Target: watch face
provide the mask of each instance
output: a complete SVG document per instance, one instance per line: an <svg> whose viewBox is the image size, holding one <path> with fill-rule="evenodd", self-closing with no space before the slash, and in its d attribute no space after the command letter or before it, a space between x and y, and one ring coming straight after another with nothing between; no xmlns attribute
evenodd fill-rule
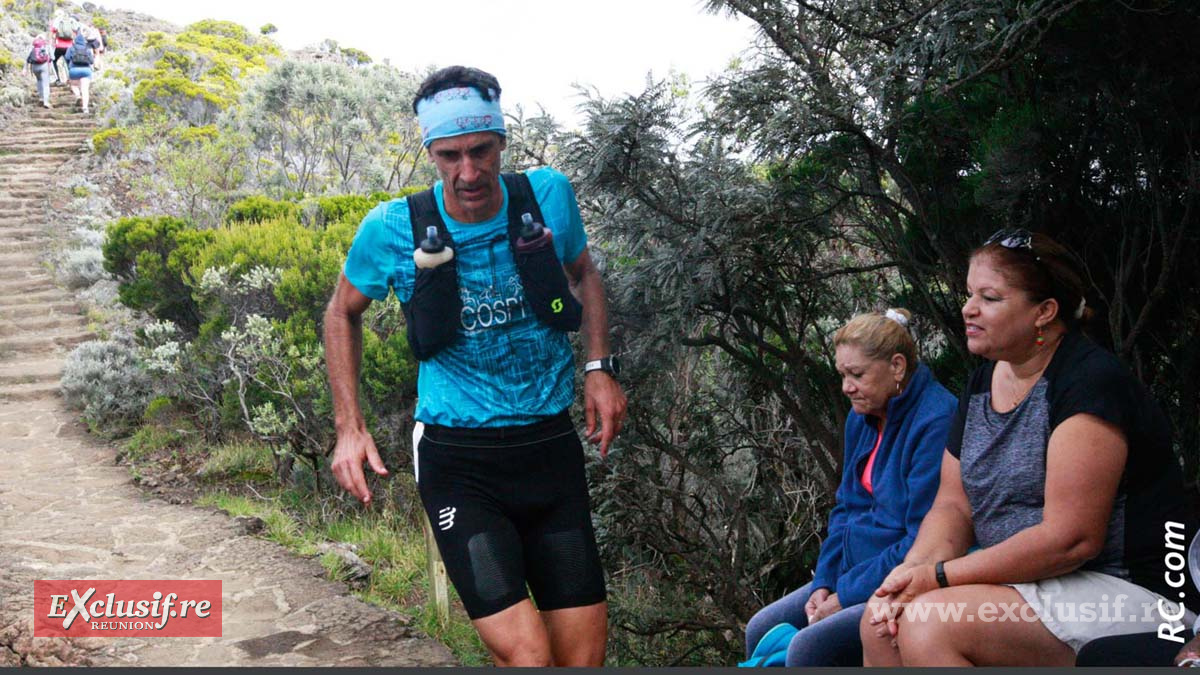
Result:
<svg viewBox="0 0 1200 675"><path fill-rule="evenodd" d="M612 356L607 359L607 369L611 374L615 376L620 374L620 364L619 360L616 356Z"/></svg>

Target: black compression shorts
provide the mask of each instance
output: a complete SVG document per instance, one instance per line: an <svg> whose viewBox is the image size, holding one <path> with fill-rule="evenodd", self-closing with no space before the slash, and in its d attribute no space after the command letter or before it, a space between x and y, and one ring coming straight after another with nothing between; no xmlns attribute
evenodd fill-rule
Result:
<svg viewBox="0 0 1200 675"><path fill-rule="evenodd" d="M527 598L527 584L540 611L592 605L605 600L606 590L591 521L582 445L567 412L531 425L505 428L461 429L427 425L417 444L415 461L420 495L449 576L472 620L492 615Z"/></svg>

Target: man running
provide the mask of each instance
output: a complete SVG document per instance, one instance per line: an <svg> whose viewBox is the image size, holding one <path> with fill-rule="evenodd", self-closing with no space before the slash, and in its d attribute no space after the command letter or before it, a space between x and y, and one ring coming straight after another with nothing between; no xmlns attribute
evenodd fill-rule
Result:
<svg viewBox="0 0 1200 675"><path fill-rule="evenodd" d="M573 189L567 178L550 167L502 176L500 168L506 137L497 78L480 70L456 66L435 72L424 81L413 101L428 154L441 179L431 191L378 205L363 219L325 315L326 354L334 400L337 441L331 468L340 485L366 504L372 499L364 478L364 461L379 475L387 474L357 403L363 315L369 304L394 292L404 305L410 343L419 359L417 422L414 462L420 494L451 580L497 665L600 666L604 659L607 613L605 586L591 523L582 447L568 412L574 397L574 358L567 331L581 329L588 360L583 370L587 435L604 456L624 420L626 399L615 379L617 363L610 353L604 288L590 255ZM537 221L550 231L538 235Z"/></svg>

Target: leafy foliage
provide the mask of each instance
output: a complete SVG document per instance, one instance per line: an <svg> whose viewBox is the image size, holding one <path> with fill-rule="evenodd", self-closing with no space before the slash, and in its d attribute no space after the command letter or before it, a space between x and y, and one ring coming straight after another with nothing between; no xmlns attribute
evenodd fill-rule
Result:
<svg viewBox="0 0 1200 675"><path fill-rule="evenodd" d="M196 334L202 320L190 290L197 280L192 276L191 263L202 247L211 240L212 233L197 231L181 219L168 216L123 218L109 226L103 247L104 269L120 281L119 298L124 305L147 312L155 318L176 323L186 334Z"/></svg>
<svg viewBox="0 0 1200 675"><path fill-rule="evenodd" d="M828 352L829 333L856 311L899 305L915 310L923 356L947 386L959 388L971 364L961 333L959 308L969 251L999 226L1016 225L1046 231L1081 253L1092 275L1088 301L1106 320L1092 330L1155 389L1183 432L1179 447L1193 481L1197 478L1200 393L1194 357L1197 314L1183 301L1200 280L1179 262L1196 252L1196 98L1190 95L1200 51L1193 39L1200 11L1181 1L1112 4L1067 0L1038 3L795 1L709 1L709 9L741 13L759 27L757 48L709 86L700 105L688 108L671 82L655 83L642 95L612 100L589 96L587 126L577 135L549 137L574 178L603 262L621 349L631 362L630 419L620 448L593 482L605 558L616 580L670 587L666 597L690 598L687 612L656 603L614 602L617 650L630 663L696 663L740 651L735 629L758 607L802 583L813 562L840 457L840 424L846 410ZM1149 73L1171 71L1180 77L1148 86ZM680 635L690 634L695 653L681 648Z"/></svg>

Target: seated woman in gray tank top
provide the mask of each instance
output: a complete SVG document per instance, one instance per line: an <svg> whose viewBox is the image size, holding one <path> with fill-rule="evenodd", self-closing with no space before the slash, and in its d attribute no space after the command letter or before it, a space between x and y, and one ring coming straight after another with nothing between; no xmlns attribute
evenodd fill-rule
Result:
<svg viewBox="0 0 1200 675"><path fill-rule="evenodd" d="M1172 449L1169 421L1147 391L1114 356L1085 337L1079 327L1087 320L1084 274L1073 255L1048 237L1023 230L1002 230L972 254L967 280L968 296L962 310L970 352L987 360L972 374L961 397L943 458L939 491L904 562L890 573L869 603L860 626L866 665L1072 665L1081 646L1098 637L1159 630L1185 630L1195 616L1174 602L1180 595L1166 580L1164 537L1191 537L1195 530Z"/></svg>

